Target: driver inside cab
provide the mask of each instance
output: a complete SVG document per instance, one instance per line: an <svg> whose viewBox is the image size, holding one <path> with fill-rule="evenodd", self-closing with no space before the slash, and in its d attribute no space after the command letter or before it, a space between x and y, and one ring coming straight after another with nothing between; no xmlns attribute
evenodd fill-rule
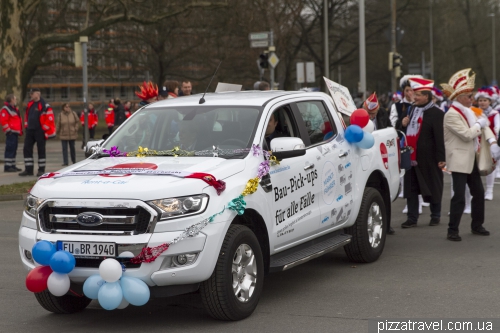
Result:
<svg viewBox="0 0 500 333"><path fill-rule="evenodd" d="M270 144L272 139L280 137L285 137L286 135L281 132L276 128L278 124L278 113L277 111L272 114L266 129L265 136L265 141L267 145L267 149L270 150L271 148L271 144Z"/></svg>

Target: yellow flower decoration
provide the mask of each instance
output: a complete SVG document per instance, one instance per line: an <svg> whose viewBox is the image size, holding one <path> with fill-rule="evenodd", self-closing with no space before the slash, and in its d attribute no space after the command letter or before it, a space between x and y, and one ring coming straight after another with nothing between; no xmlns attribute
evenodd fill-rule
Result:
<svg viewBox="0 0 500 333"><path fill-rule="evenodd" d="M259 178L257 177L256 177L249 180L248 181L246 185L244 191L243 189L242 195L245 196L251 194L252 194L257 191L259 182Z"/></svg>

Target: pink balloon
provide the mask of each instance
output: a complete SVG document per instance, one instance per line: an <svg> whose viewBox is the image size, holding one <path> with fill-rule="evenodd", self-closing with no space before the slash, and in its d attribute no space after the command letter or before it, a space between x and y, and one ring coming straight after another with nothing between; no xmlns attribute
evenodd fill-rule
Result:
<svg viewBox="0 0 500 333"><path fill-rule="evenodd" d="M357 109L351 114L350 119L350 124L352 125L356 125L362 128L366 126L368 123L369 119L369 115L367 111L363 109Z"/></svg>
<svg viewBox="0 0 500 333"><path fill-rule="evenodd" d="M47 287L47 282L50 275L53 272L50 266L38 266L29 272L26 278L26 286L29 291L36 293L44 291Z"/></svg>

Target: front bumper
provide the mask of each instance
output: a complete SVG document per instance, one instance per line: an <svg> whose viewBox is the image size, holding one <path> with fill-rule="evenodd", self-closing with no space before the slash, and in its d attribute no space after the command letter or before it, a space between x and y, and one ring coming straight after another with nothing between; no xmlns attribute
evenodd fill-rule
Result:
<svg viewBox="0 0 500 333"><path fill-rule="evenodd" d="M189 237L173 245L152 263L143 263L137 268L127 268L125 275L139 278L151 286L162 286L198 283L207 280L213 272L224 236L231 220L225 220L217 223L211 223L205 227L201 233L194 237ZM25 250L30 251L35 243L40 240L55 242L62 240L70 241L111 242L118 244L118 254L133 249L136 255L143 246L155 247L171 240L178 236L183 231L174 231L125 236L97 235L59 234L41 232L29 227L36 225L35 220L23 213L22 225L19 231L19 249L22 262L26 269L31 270L37 265L25 255ZM189 266L171 267L165 263L171 262L171 257L185 253L199 253L195 262ZM76 267L69 275L72 282L77 283L82 283L91 275L98 274L98 268ZM199 214L196 220L200 219Z"/></svg>

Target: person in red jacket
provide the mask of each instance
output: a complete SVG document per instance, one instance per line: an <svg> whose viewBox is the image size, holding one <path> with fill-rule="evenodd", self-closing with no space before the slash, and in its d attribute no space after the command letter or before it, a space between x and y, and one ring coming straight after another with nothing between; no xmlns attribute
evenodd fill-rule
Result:
<svg viewBox="0 0 500 333"><path fill-rule="evenodd" d="M112 130L114 126L114 107L115 109L114 99L111 99L109 102L108 107L105 111L105 121L107 125L109 133L110 135L112 132Z"/></svg>
<svg viewBox="0 0 500 333"><path fill-rule="evenodd" d="M92 103L89 103L88 106L89 110L88 111L88 126L90 139L94 139L95 131L96 128L98 123L98 115L96 112ZM81 113L80 120L83 127L85 123L84 118L84 111L82 111Z"/></svg>
<svg viewBox="0 0 500 333"><path fill-rule="evenodd" d="M125 114L126 119L128 119L131 115L132 114L131 111L131 103L130 101L126 101L124 104Z"/></svg>
<svg viewBox="0 0 500 333"><path fill-rule="evenodd" d="M45 173L46 157L45 145L47 140L56 136L55 121L53 111L50 105L45 102L41 97L40 90L34 87L30 92L31 99L28 103L26 108L24 120L24 126L26 130L26 136L24 144L23 152L25 164L25 171L18 174L21 176L32 176L34 173L33 147L35 143L37 144L38 158L38 169L37 176L39 177Z"/></svg>
<svg viewBox="0 0 500 333"><path fill-rule="evenodd" d="M22 135L22 119L16 105L17 103L17 97L10 93L6 98L4 105L0 111L0 124L4 133L6 134L6 146L4 156L4 172L17 172L22 170L16 167L16 159L18 143L18 137Z"/></svg>

